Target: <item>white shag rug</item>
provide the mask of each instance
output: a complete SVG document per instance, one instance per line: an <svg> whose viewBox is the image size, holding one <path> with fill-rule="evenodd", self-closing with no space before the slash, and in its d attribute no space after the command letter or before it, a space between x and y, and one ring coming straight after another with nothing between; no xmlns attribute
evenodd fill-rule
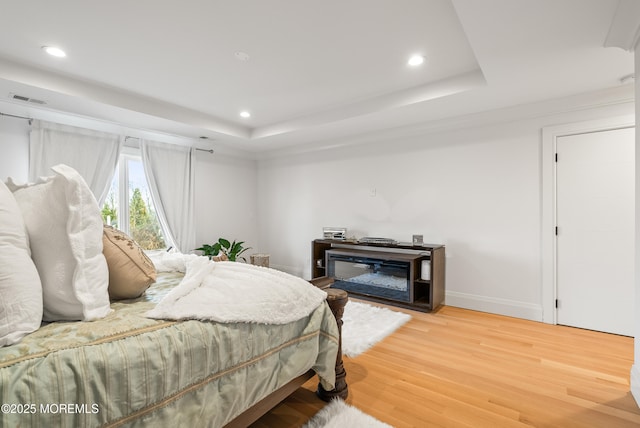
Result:
<svg viewBox="0 0 640 428"><path fill-rule="evenodd" d="M344 311L342 333L342 349L343 355L350 357L354 357L364 352L396 330L411 318L409 314L393 311L389 309L349 300L347 303Z"/></svg>
<svg viewBox="0 0 640 428"><path fill-rule="evenodd" d="M380 421L352 406L348 405L339 399L335 399L321 410L308 422L302 428L393 428L392 426Z"/></svg>

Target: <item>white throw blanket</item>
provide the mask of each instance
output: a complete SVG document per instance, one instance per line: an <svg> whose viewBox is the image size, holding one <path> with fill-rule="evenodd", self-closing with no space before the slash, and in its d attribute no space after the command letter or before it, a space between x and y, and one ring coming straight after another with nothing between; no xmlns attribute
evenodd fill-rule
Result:
<svg viewBox="0 0 640 428"><path fill-rule="evenodd" d="M165 296L157 306L146 314L148 318L181 320L186 319L211 320L221 322L250 322L270 324L282 324L298 320L308 315L326 299L326 293L303 279L277 270L238 262L213 262L204 257L196 257L186 259L186 274L180 284Z"/></svg>
<svg viewBox="0 0 640 428"><path fill-rule="evenodd" d="M166 251L163 250L159 251L153 251L147 252L147 254L154 264L157 272L186 272L186 266L187 262L200 258L206 258L206 257L193 254L185 254L174 251Z"/></svg>

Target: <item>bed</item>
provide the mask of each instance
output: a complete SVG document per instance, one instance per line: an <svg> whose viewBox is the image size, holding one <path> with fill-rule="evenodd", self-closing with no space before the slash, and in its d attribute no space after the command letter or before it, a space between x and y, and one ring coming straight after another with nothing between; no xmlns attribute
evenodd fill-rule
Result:
<svg viewBox="0 0 640 428"><path fill-rule="evenodd" d="M223 324L214 322L153 320L143 315L183 278L181 273L162 273L141 298L111 303L112 313L105 318L91 322L56 322L45 325L15 345L0 348L0 400L3 405L1 426L59 427L128 426L247 426L315 373L333 387L338 361L339 331L329 304L323 304L307 317L286 325L264 325L248 323ZM343 366L339 363L340 387L327 392L323 382L319 387L319 394L325 399L347 395ZM331 301L339 304L334 310L340 316L341 294Z"/></svg>
<svg viewBox="0 0 640 428"><path fill-rule="evenodd" d="M25 186L0 182L0 425L37 427L160 426L220 427L249 425L316 373L319 377L318 396L325 400L348 395L340 347L341 316L347 299L345 291L328 289L329 279L313 284L272 269L231 262L217 262L193 255L181 255L183 272L163 271L123 232L104 226L95 199L79 174L65 165L52 168L56 175ZM244 322L225 319L217 321L198 316L175 317L157 314L159 308L172 309L171 297L188 300L183 292L201 272L192 265L209 270L198 290L210 282L217 293L230 281L221 281L223 272L246 272L236 278L235 288L250 286L267 294L276 294L267 277L286 277L291 292L273 301L286 307L299 306L298 294L315 297L317 303L298 316L272 322ZM233 308L245 299L227 293L212 300L197 300L189 306ZM246 273L260 270L260 275L250 278ZM266 304L266 299L257 299L258 306Z"/></svg>

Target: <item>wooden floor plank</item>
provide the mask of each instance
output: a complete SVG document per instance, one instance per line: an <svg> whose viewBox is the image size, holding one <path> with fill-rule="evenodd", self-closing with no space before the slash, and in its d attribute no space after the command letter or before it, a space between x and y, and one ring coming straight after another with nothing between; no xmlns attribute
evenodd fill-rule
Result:
<svg viewBox="0 0 640 428"><path fill-rule="evenodd" d="M397 308L391 309L412 314L412 319L393 334L360 356L344 359L350 393L346 402L395 427L560 427L565 428L640 427L640 411L629 391L630 370L633 363L633 338L535 322L445 306L435 313L425 313ZM254 424L253 428L276 427L300 427L326 404L313 394L318 380L312 379L281 404Z"/></svg>

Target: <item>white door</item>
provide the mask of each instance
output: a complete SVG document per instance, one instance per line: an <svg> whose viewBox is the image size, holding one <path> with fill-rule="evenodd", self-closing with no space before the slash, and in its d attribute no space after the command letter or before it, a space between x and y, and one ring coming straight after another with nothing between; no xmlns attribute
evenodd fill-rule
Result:
<svg viewBox="0 0 640 428"><path fill-rule="evenodd" d="M557 249L557 323L577 327L630 336L634 333L634 203L635 199L634 182L634 128L620 129L558 137L556 141L557 158L556 167Z"/></svg>

